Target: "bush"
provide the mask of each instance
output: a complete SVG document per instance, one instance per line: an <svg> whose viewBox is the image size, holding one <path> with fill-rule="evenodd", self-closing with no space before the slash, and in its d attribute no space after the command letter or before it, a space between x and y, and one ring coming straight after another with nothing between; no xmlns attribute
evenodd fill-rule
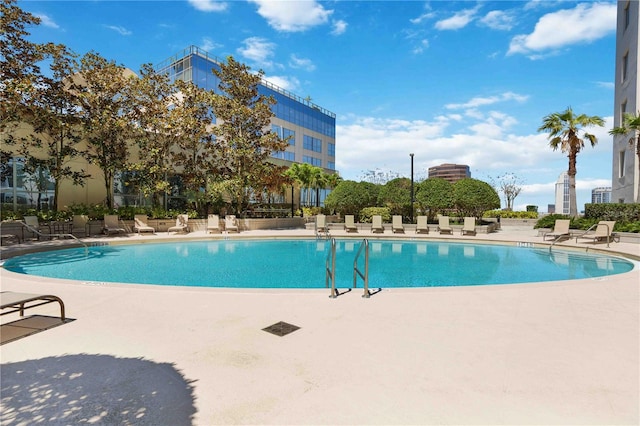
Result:
<svg viewBox="0 0 640 426"><path fill-rule="evenodd" d="M389 208L385 207L366 207L361 210L359 214L359 222L364 223L372 223L372 218L374 215L378 215L382 216L382 222L389 222L391 219L391 213Z"/></svg>
<svg viewBox="0 0 640 426"><path fill-rule="evenodd" d="M624 222L633 222L640 221L640 203L631 203L627 204L619 203L600 203L594 204L590 203L585 205L585 218L591 218L601 220L612 220Z"/></svg>
<svg viewBox="0 0 640 426"><path fill-rule="evenodd" d="M483 217L490 218L495 218L497 217L504 218L527 219L538 219L538 213L534 211L517 211L495 210L492 210L484 212Z"/></svg>

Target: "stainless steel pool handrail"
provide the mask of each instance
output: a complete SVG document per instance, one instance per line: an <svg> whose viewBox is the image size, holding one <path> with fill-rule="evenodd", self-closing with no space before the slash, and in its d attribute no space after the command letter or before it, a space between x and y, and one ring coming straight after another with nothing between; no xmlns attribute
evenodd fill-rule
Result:
<svg viewBox="0 0 640 426"><path fill-rule="evenodd" d="M41 237L50 237L48 238L55 237L70 237L78 242L84 246L87 251L89 247L87 244L72 234L62 233L43 233L24 222L20 221L18 222L30 232L31 232Z"/></svg>
<svg viewBox="0 0 640 426"><path fill-rule="evenodd" d="M363 239L361 243L357 253L354 259L353 266L354 271L353 274L353 288L357 288L357 277L359 276L363 279L364 283L364 293L362 297L369 298L371 294L369 291L368 281L369 261L369 244L367 239ZM363 251L364 249L364 273L358 269L358 262L359 258Z"/></svg>
<svg viewBox="0 0 640 426"><path fill-rule="evenodd" d="M326 259L325 266L326 273L325 278L325 286L329 289L329 279L331 282L331 289L330 298L336 298L338 295L335 285L335 270L336 248L336 242L335 238L331 238L330 249Z"/></svg>

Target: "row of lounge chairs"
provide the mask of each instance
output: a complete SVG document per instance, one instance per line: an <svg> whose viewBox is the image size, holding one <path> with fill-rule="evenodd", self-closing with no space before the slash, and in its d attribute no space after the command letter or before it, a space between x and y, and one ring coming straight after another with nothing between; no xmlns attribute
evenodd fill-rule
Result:
<svg viewBox="0 0 640 426"><path fill-rule="evenodd" d="M104 215L102 232L107 235L123 233L129 233L128 229L117 215ZM88 236L88 230L89 218L85 215L74 215L71 221L63 234L70 234ZM24 216L24 222L26 229L39 238L42 236L50 236L55 234L51 232L51 228L40 224L37 216ZM147 232L151 233L155 233L156 229L148 224L148 215L135 215L134 219L133 232L139 234ZM175 225L168 228L168 233L185 233L190 232L188 214L180 214L176 219ZM222 229L220 223L219 215L208 215L207 226L207 233L221 233ZM224 223L224 229L229 232L239 232L238 222L235 215L226 215Z"/></svg>
<svg viewBox="0 0 640 426"><path fill-rule="evenodd" d="M600 221L596 224L595 224L582 233L576 236L576 244L579 239L588 239L594 242L604 241L608 242L614 240L616 235L613 232L616 221ZM557 219L552 230L548 232L543 233L543 240L553 240L554 243L565 239L572 238L570 230L570 219Z"/></svg>
<svg viewBox="0 0 640 426"><path fill-rule="evenodd" d="M476 229L475 218L471 217L465 217L463 226L461 230L461 235L476 235ZM442 234L453 234L453 229L449 223L449 216L440 216L437 230ZM401 215L393 215L392 220L391 229L393 233L404 233L405 230ZM383 233L385 228L383 224L381 215L374 215L372 218L371 232L376 233ZM316 221L316 233L328 233L329 230L325 215L318 215ZM429 227L427 221L427 216L417 216L416 233L429 233ZM354 215L345 215L344 230L348 232L358 232L358 227L355 222Z"/></svg>

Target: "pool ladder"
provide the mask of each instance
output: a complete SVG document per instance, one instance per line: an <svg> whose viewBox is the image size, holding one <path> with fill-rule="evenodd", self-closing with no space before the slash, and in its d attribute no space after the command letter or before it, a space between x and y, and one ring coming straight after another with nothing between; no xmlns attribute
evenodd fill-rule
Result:
<svg viewBox="0 0 640 426"><path fill-rule="evenodd" d="M51 237L58 237L56 238L65 237L70 237L75 240L79 243L83 245L85 249L85 252L88 252L88 245L83 241L78 238L74 235L69 233L43 233L27 224L25 222L19 221L20 224L30 232L35 234L39 237L47 237L51 239Z"/></svg>
<svg viewBox="0 0 640 426"><path fill-rule="evenodd" d="M357 279L359 275L363 280L363 287L364 289L363 298L368 298L373 294L369 289L368 270L369 272L369 243L367 239L363 239L360 245L357 253L354 259L353 266L353 288L357 288ZM326 273L325 280L326 287L329 288L329 282L331 283L330 287L331 289L330 298L335 298L341 294L338 291L335 286L335 270L336 248L336 243L335 238L332 238L329 252L326 259L325 266ZM364 252L364 269L362 272L358 267L358 260ZM344 292L352 291L349 289ZM381 291L379 288L376 292Z"/></svg>

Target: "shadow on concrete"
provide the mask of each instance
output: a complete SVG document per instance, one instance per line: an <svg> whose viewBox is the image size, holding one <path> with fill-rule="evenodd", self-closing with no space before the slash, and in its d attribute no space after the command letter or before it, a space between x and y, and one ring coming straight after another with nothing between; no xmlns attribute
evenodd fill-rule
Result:
<svg viewBox="0 0 640 426"><path fill-rule="evenodd" d="M120 425L191 425L195 412L192 381L186 380L172 364L155 362L139 358L118 358L108 355L79 354L44 358L1 365L0 410L2 414L0 423L4 425L35 424L57 425L80 424Z"/></svg>

